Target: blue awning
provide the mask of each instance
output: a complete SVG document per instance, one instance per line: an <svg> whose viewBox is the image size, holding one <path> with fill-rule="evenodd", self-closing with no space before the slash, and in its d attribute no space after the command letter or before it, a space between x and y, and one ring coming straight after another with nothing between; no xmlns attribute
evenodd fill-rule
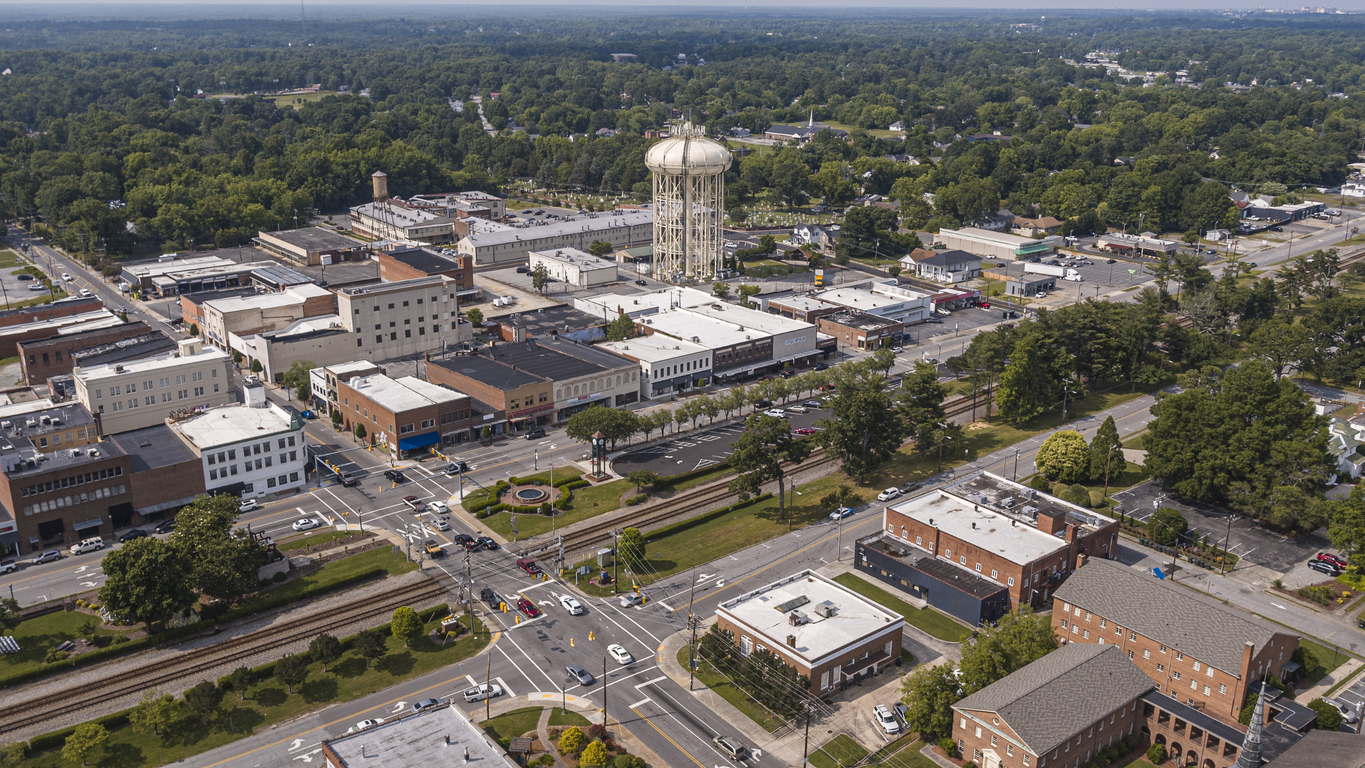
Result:
<svg viewBox="0 0 1365 768"><path fill-rule="evenodd" d="M440 437L438 432L432 432L405 438L399 439L399 450L408 450L430 446L439 443Z"/></svg>

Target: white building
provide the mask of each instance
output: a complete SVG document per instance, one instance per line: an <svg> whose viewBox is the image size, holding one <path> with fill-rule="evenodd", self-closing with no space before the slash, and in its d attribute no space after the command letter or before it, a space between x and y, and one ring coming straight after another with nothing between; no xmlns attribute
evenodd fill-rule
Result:
<svg viewBox="0 0 1365 768"><path fill-rule="evenodd" d="M865 289L861 286L835 288L813 294L813 298L825 303L907 324L921 322L932 314L932 295L901 287L895 279L868 284Z"/></svg>
<svg viewBox="0 0 1365 768"><path fill-rule="evenodd" d="M310 283L289 287L279 292L213 299L203 302L200 309L203 322L201 330L206 340L220 347L227 348L229 337L233 335L244 336L280 330L304 318L331 314L335 313L335 299L331 291Z"/></svg>
<svg viewBox="0 0 1365 768"><path fill-rule="evenodd" d="M979 228L967 227L959 229L942 229L935 235L934 242L944 244L947 248L961 250L990 259L1006 259L1019 260L1051 252L1059 240L1055 237L1045 237L1041 239L1035 239ZM1010 225L1014 221L1011 214Z"/></svg>
<svg viewBox="0 0 1365 768"><path fill-rule="evenodd" d="M350 209L349 216L354 231L365 236L385 240L403 240L431 244L450 243L455 239L453 218L424 209L406 206L393 201L383 201L363 204Z"/></svg>
<svg viewBox="0 0 1365 768"><path fill-rule="evenodd" d="M459 287L454 279L443 274L393 282L344 288L337 292L337 313L354 340L350 354L338 362L362 358L382 361L453 347L471 341L473 328L460 317L457 296Z"/></svg>
<svg viewBox="0 0 1365 768"><path fill-rule="evenodd" d="M641 370L640 395L646 399L669 397L675 392L694 386L697 381L710 381L712 350L707 346L659 334L655 334L618 342L605 342L596 346L638 362Z"/></svg>
<svg viewBox="0 0 1365 768"><path fill-rule="evenodd" d="M99 414L102 434L114 434L160 424L173 413L224 404L231 402L228 374L231 357L226 352L192 338L179 340L177 351L159 356L128 362L73 369L76 399L93 414Z"/></svg>
<svg viewBox="0 0 1365 768"><path fill-rule="evenodd" d="M579 288L608 284L618 280L617 266L615 262L605 260L575 248L565 248L552 251L532 251L529 255L529 266L532 271L540 266L544 267L549 277Z"/></svg>
<svg viewBox="0 0 1365 768"><path fill-rule="evenodd" d="M268 401L262 384L255 382L244 387L246 403L209 408L184 419L167 421L170 427L200 457L207 492L240 492L242 498L254 498L303 488L306 482L303 420L295 413Z"/></svg>
<svg viewBox="0 0 1365 768"><path fill-rule="evenodd" d="M560 221L554 223L500 228L471 235L459 241L457 252L474 259L475 265L502 264L528 259L530 251L552 251L566 248L587 249L595 241L609 242L615 250L652 243L653 233L653 214L649 211L633 211L613 210Z"/></svg>

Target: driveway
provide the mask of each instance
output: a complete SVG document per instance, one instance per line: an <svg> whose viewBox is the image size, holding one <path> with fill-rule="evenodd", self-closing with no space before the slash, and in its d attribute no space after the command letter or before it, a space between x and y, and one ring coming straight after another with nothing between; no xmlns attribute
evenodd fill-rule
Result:
<svg viewBox="0 0 1365 768"><path fill-rule="evenodd" d="M1226 509L1209 504L1184 500L1163 489L1158 481L1152 480L1113 495L1128 514L1138 520L1148 520L1154 509L1153 502L1160 497L1160 506L1177 509L1185 516L1192 530L1220 542L1228 536L1229 550L1246 562L1265 567L1280 574L1285 574L1323 549L1330 548L1330 543L1321 531L1294 538L1289 538L1264 528L1251 519Z"/></svg>

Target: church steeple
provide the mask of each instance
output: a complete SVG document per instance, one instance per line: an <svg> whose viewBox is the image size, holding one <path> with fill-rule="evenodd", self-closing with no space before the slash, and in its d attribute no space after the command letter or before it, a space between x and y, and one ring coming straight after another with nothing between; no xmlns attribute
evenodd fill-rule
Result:
<svg viewBox="0 0 1365 768"><path fill-rule="evenodd" d="M1263 761L1261 751L1262 734L1264 721L1266 694L1266 685L1263 681L1254 709L1248 729L1235 768L1261 768Z"/></svg>

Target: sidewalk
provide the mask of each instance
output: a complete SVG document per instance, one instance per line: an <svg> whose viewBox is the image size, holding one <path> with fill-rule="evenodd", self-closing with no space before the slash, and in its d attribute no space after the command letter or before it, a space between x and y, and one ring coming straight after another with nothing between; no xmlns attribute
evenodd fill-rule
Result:
<svg viewBox="0 0 1365 768"><path fill-rule="evenodd" d="M1327 691L1339 682L1347 679L1359 669L1365 662L1356 658L1349 658L1345 663L1327 675L1315 686L1295 693L1295 700L1302 702L1308 702L1326 695Z"/></svg>

